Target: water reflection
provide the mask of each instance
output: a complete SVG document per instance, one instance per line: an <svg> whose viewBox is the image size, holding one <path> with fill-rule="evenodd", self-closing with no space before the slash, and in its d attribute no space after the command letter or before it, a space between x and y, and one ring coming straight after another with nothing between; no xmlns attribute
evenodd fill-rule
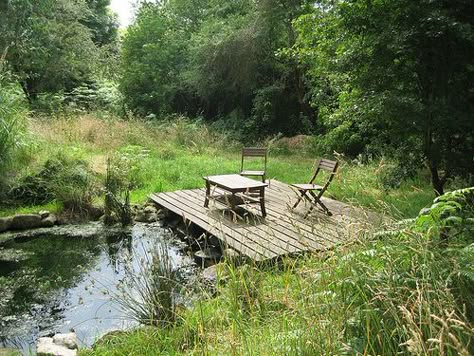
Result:
<svg viewBox="0 0 474 356"><path fill-rule="evenodd" d="M0 262L0 346L11 346L18 347L26 351L34 346L35 340L39 337L60 332L67 332L74 328L81 344L89 346L99 336L110 330L127 328L134 324L110 296L118 293L117 287L127 275L130 264L140 263L148 251L157 247L162 241L172 239L171 233L157 226L135 225L130 232L118 234L101 234L92 238L71 238L52 236L44 237L23 242L9 242L2 248L27 252L29 257L21 262ZM192 264L192 261L171 244L167 249L175 267Z"/></svg>

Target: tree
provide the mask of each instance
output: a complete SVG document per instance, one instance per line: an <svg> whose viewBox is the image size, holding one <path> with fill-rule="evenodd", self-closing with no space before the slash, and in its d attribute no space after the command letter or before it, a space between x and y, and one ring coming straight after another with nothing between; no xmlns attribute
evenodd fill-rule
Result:
<svg viewBox="0 0 474 356"><path fill-rule="evenodd" d="M305 95L303 74L297 66L297 62L277 55L278 49L293 44L295 36L292 22L304 9L302 0L257 1L249 0L226 1L222 0L172 0L163 2L143 3L138 13L136 23L130 27L124 39L122 64L124 74L121 80L121 88L132 109L141 112L159 114L163 112L177 112L203 116L209 120L225 120L227 125L236 127L246 139L258 139L265 135L281 132L290 135L309 131L312 125L303 125L312 119L313 112Z"/></svg>
<svg viewBox="0 0 474 356"><path fill-rule="evenodd" d="M44 0L40 1L24 0L10 0L0 11L0 29L2 33L0 40L0 51L5 57L14 73L20 78L25 92L30 100L34 99L38 93L47 91L56 92L63 90L69 91L82 83L91 81L96 67L99 54L95 39L102 44L110 43L116 35L116 27L111 24L112 18L107 14L109 20L105 26L100 21L92 22L91 18L98 19L104 16L104 8L110 1L89 1L91 8L86 2L79 0Z"/></svg>
<svg viewBox="0 0 474 356"><path fill-rule="evenodd" d="M473 71L474 45L473 18L474 4L471 0L444 1L440 0L354 0L350 1L320 1L311 13L301 17L298 24L299 36L296 52L302 63L306 66L314 84L313 99L330 133L359 133L359 150L376 141L380 146L395 148L405 157L415 154L421 156L430 170L433 188L437 194L442 194L447 180L457 175L466 177L474 172L474 122L472 115L474 107Z"/></svg>

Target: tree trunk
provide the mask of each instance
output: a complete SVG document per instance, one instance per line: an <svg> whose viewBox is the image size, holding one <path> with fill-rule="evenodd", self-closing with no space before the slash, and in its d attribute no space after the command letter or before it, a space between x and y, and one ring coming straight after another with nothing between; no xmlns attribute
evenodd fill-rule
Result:
<svg viewBox="0 0 474 356"><path fill-rule="evenodd" d="M440 178L437 165L433 162L429 162L429 166L431 174L431 180L436 196L439 196L444 194L444 186L445 180Z"/></svg>

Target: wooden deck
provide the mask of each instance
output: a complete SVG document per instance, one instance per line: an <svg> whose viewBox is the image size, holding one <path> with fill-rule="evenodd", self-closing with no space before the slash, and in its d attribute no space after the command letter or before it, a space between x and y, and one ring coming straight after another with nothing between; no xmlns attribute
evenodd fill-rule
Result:
<svg viewBox="0 0 474 356"><path fill-rule="evenodd" d="M152 194L150 198L157 204L183 217L186 223L192 222L220 240L224 246L233 248L242 254L256 261L262 261L279 257L284 255L295 254L310 251L320 251L332 248L337 245L349 241L358 236L362 225L366 224L368 218L362 210L332 199L323 198L323 201L334 214L330 218L316 209L306 220L302 218L308 207L302 202L295 211L291 212L289 208L296 200L296 194L288 185L272 179L269 186L265 191L267 218L261 218L259 207L253 205L240 209L235 213L221 203L211 201L208 209L204 207L205 188Z"/></svg>

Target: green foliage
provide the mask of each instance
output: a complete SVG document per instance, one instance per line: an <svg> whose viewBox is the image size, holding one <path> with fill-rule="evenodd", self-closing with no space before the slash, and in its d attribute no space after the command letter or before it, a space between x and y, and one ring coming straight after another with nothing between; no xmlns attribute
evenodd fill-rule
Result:
<svg viewBox="0 0 474 356"><path fill-rule="evenodd" d="M114 18L108 11L109 0L95 1L67 1L63 0L23 1L12 0L7 2L6 7L0 8L0 29L2 33L0 40L0 52L9 64L14 73L19 76L24 90L28 95L30 100L34 100L39 93L46 92L56 93L62 91L69 92L81 84L90 82L99 65L99 59L102 52L98 50L100 46L112 45L117 39L117 32Z"/></svg>
<svg viewBox="0 0 474 356"><path fill-rule="evenodd" d="M215 121L219 120L230 121L241 133L240 137L250 140L255 140L269 133L283 132L290 134L305 132L312 128L311 116L312 111L304 97L303 81L294 61L285 60L274 55L278 48L292 44L294 37L291 21L301 12L304 1L289 2L285 1L263 1L255 2L244 0L231 2L218 0L213 1L197 0L191 3L179 0L155 4L143 3L138 12L136 21L128 30L124 39L122 63L123 76L120 80L120 87L132 109L138 112L160 116L164 113L176 112L199 116Z"/></svg>
<svg viewBox="0 0 474 356"><path fill-rule="evenodd" d="M8 73L3 72L2 63L0 58L0 175L3 179L6 175L6 168L9 163L15 150L19 148L23 143L22 137L25 128L27 111L26 99L18 83L12 80Z"/></svg>
<svg viewBox="0 0 474 356"><path fill-rule="evenodd" d="M449 192L435 199L434 204L429 208L423 209L419 216L415 221L415 225L429 237L433 238L450 239L456 237L457 242L461 237L472 243L472 238L474 235L474 187Z"/></svg>
<svg viewBox="0 0 474 356"><path fill-rule="evenodd" d="M54 200L61 205L67 211L76 215L86 215L92 206L92 202L93 198L97 193L95 178L89 167L87 162L81 160L70 158L64 155L58 155L57 157L47 160L39 172L34 174L23 177L16 185L12 187L8 195L13 202L27 205L44 204Z"/></svg>
<svg viewBox="0 0 474 356"><path fill-rule="evenodd" d="M295 54L307 69L308 76L312 84L312 105L317 107L326 132L334 136L326 142L327 149L334 149L336 144L345 145L348 141L350 146L342 147L345 153L356 155L366 148L404 150L405 155L413 153L423 157L431 172L433 189L441 195L445 183L455 175L465 176L474 170L472 155L474 125L471 117L473 98L469 88L473 78L471 58L474 52L471 20L464 15L473 11L472 2L463 0L451 2L427 1L416 2L384 0L376 2L352 1L321 1L311 12L299 18L297 25L299 35Z"/></svg>

